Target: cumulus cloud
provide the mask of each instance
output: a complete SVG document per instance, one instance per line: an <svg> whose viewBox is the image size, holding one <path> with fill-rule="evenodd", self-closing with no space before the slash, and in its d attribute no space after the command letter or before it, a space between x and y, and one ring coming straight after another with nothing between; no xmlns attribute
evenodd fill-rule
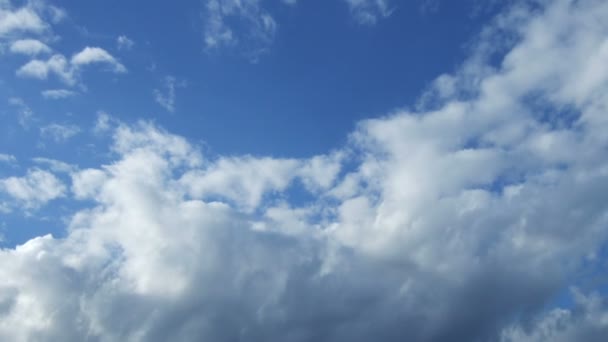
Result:
<svg viewBox="0 0 608 342"><path fill-rule="evenodd" d="M478 51L459 70L435 83L418 109L360 122L341 151L308 158L281 158L250 156L224 156L209 158L187 140L146 122L108 126L113 135L112 160L100 165L71 171L71 194L86 207L73 212L64 237L40 236L14 248L0 250L0 340L190 341L195 340L230 341L402 341L405 337L414 341L597 341L606 334L606 305L601 294L574 292L574 307L546 307L588 267L604 265L603 247L608 240L608 139L607 135L608 71L605 67L608 5L605 1L562 1L527 7L520 5L501 15L480 39ZM26 191L41 182L28 181L37 170L13 179L2 189L23 202L46 191ZM484 40L503 34L517 36L497 66L484 49ZM310 198L293 198L302 188Z"/></svg>
<svg viewBox="0 0 608 342"><path fill-rule="evenodd" d="M66 189L65 185L56 177L50 172L38 169L28 170L27 175L20 177L11 177L0 179L0 192L11 197L16 203L22 206L26 209L35 209L54 199L64 196Z"/></svg>
<svg viewBox="0 0 608 342"><path fill-rule="evenodd" d="M101 48L97 47L85 47L83 50L74 55L71 59L71 64L77 67L90 64L95 64L99 63L104 64L111 66L113 71L119 73L123 73L128 70L120 63L110 54L105 50Z"/></svg>
<svg viewBox="0 0 608 342"><path fill-rule="evenodd" d="M29 32L36 33L42 33L48 26L33 8L28 7L24 7L16 9L11 8L5 4L0 6L0 37L18 33L25 33Z"/></svg>
<svg viewBox="0 0 608 342"><path fill-rule="evenodd" d="M10 51L13 53L23 54L32 56L45 53L50 53L51 51L50 47L38 40L34 39L22 39L13 42L10 47Z"/></svg>
<svg viewBox="0 0 608 342"><path fill-rule="evenodd" d="M69 61L63 54L55 54L47 60L33 59L21 67L16 72L17 76L45 80L51 75L54 75L66 84L72 86L77 83L81 69L85 66L92 64L104 64L110 66L110 71L117 73L123 73L127 71L126 67L115 58L102 48L96 47L85 47L83 50L73 55Z"/></svg>

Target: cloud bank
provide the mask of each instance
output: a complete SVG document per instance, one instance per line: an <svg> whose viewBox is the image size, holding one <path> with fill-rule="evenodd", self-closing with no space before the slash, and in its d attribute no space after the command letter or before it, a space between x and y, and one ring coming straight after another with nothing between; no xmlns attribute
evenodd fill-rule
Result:
<svg viewBox="0 0 608 342"><path fill-rule="evenodd" d="M64 181L43 170L32 170L24 176L1 179L3 192L31 210L41 205L29 196L37 186L52 184L61 191L47 192L46 201L62 195L87 205L72 215L64 237L40 236L14 248L0 250L0 339L15 341L193 341L372 341L601 341L608 332L606 299L601 294L579 290L580 276L588 267L603 267L603 247L608 240L608 126L608 40L608 4L604 1L563 1L517 5L499 16L481 35L469 59L455 72L438 77L413 110L398 110L386 116L359 122L347 145L329 153L304 159L248 156L206 157L197 146L146 121L130 125L105 118L103 131L111 132L113 160L97 167L72 170ZM570 287L574 304L558 307L555 299Z"/></svg>

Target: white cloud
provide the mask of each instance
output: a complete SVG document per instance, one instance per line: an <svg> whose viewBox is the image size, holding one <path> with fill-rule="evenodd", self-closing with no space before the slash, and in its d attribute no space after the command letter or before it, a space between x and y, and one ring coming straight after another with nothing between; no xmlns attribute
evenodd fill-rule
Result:
<svg viewBox="0 0 608 342"><path fill-rule="evenodd" d="M153 93L155 101L165 109L172 113L175 111L176 87L185 87L185 82L180 82L175 79L175 77L167 76L164 80L165 93L158 89L154 89Z"/></svg>
<svg viewBox="0 0 608 342"><path fill-rule="evenodd" d="M274 38L277 27L275 20L266 10L261 7L259 0L249 0L245 1L235 0L207 0L205 4L204 19L204 42L207 49L214 49L218 48L239 46L252 61L256 61L259 56L267 51ZM229 22L237 22L245 28L243 29L235 30Z"/></svg>
<svg viewBox="0 0 608 342"><path fill-rule="evenodd" d="M348 5L353 16L360 24L371 25L375 24L380 19L390 16L393 10L389 4L389 0L344 0Z"/></svg>
<svg viewBox="0 0 608 342"><path fill-rule="evenodd" d="M0 7L0 37L16 33L24 33L29 32L36 33L40 33L47 29L47 25L33 9L28 7L24 7L14 10L5 7L5 8Z"/></svg>
<svg viewBox="0 0 608 342"><path fill-rule="evenodd" d="M17 118L18 122L22 127L27 129L30 125L34 118L34 114L30 107L22 100L24 99L18 98L13 97L8 99L8 103L13 106L17 108Z"/></svg>
<svg viewBox="0 0 608 342"><path fill-rule="evenodd" d="M34 59L19 68L16 73L18 77L26 77L46 80L51 74L55 75L66 84L72 86L76 84L82 67L91 64L106 64L111 66L111 71L117 73L123 73L128 70L111 55L103 49L96 47L86 47L74 55L69 62L62 54L55 54L47 60Z"/></svg>
<svg viewBox="0 0 608 342"><path fill-rule="evenodd" d="M52 171L56 173L71 173L76 171L77 167L73 165L54 159L42 157L36 157L31 160L38 164L45 165Z"/></svg>
<svg viewBox="0 0 608 342"><path fill-rule="evenodd" d="M51 173L43 170L34 169L28 171L26 175L22 177L11 177L0 179L0 192L6 193L26 209L35 209L54 199L64 196L66 189L65 185Z"/></svg>
<svg viewBox="0 0 608 342"><path fill-rule="evenodd" d="M114 126L113 161L72 173L72 192L85 208L76 210L62 238L42 236L0 252L0 340L190 341L194 340L301 341L402 341L404 335L415 341L601 341L606 332L605 298L598 294L575 294L575 308L546 308L565 287L582 281L587 267L603 267L608 236L608 120L608 71L600 62L606 51L608 4L604 1L560 1L537 5L534 9L519 6L502 16L481 40L508 33L518 36L497 67L490 66L482 46L453 76L434 83L436 98L431 97L415 111L397 111L389 115L360 122L343 150L306 159L238 156L205 159L196 146L149 123ZM31 176L13 178L12 194L20 194L24 203L46 191L28 191ZM300 184L311 199L292 198Z"/></svg>
<svg viewBox="0 0 608 342"><path fill-rule="evenodd" d="M64 142L68 140L80 132L80 128L75 125L65 125L54 123L41 127L40 128L40 132L43 137L52 139L56 142Z"/></svg>
<svg viewBox="0 0 608 342"><path fill-rule="evenodd" d="M58 77L60 80L69 85L74 85L76 82L76 77L74 69L70 65L66 58L63 55L55 54L45 61L37 59L32 60L21 67L16 72L17 76L45 80L52 74Z"/></svg>
<svg viewBox="0 0 608 342"><path fill-rule="evenodd" d="M113 121L115 121L109 114L103 111L98 111L97 114L97 118L95 124L93 128L93 132L98 135L107 132L111 129Z"/></svg>
<svg viewBox="0 0 608 342"><path fill-rule="evenodd" d="M51 99L55 100L58 99L62 99L70 97L77 95L76 91L72 91L67 89L49 89L41 92L41 95L46 99Z"/></svg>
<svg viewBox="0 0 608 342"><path fill-rule="evenodd" d="M34 39L22 39L13 42L10 47L10 51L13 53L23 54L32 56L45 53L50 53L51 51L50 47L38 40Z"/></svg>
<svg viewBox="0 0 608 342"><path fill-rule="evenodd" d="M16 157L10 154L0 153L0 162L2 163L6 163L11 164L16 163Z"/></svg>
<svg viewBox="0 0 608 342"><path fill-rule="evenodd" d="M117 39L117 45L118 49L130 50L133 46L134 45L134 41L130 39L126 36L124 35L120 35Z"/></svg>
<svg viewBox="0 0 608 342"><path fill-rule="evenodd" d="M71 64L76 67L78 67L90 64L95 64L99 63L106 64L112 66L114 72L123 73L128 70L120 63L110 54L105 50L101 48L97 47L85 47L83 50L74 55L71 59Z"/></svg>

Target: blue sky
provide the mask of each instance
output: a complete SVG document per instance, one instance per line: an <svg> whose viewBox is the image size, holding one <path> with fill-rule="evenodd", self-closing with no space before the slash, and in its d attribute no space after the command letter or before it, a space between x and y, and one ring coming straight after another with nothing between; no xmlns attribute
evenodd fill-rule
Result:
<svg viewBox="0 0 608 342"><path fill-rule="evenodd" d="M444 0L214 0L167 2L0 0L0 331L0 340L31 341L370 341L602 341L608 334L605 275L608 214L608 66L608 4L599 0L448 1Z"/></svg>

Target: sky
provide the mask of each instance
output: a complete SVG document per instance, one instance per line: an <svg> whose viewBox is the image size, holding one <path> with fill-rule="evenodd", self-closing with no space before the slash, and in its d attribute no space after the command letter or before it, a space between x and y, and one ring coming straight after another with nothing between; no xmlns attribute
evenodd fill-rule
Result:
<svg viewBox="0 0 608 342"><path fill-rule="evenodd" d="M422 341L536 342L603 341L608 334L608 26L608 2L600 0L460 0L203 0L179 2L0 0L0 341Z"/></svg>

